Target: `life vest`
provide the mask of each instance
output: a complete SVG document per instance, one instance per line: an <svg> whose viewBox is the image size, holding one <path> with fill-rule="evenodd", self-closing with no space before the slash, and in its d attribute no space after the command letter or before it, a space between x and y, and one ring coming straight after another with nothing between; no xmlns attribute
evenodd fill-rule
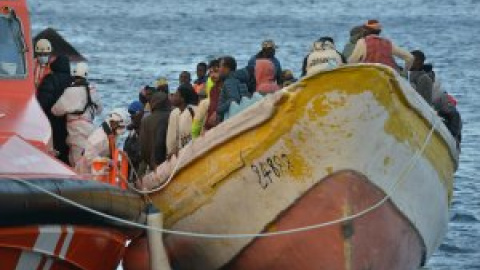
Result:
<svg viewBox="0 0 480 270"><path fill-rule="evenodd" d="M86 103L83 109L69 113L69 114L74 115L80 116L84 114L89 109L91 109L91 119L93 119L96 111L98 109L98 105L94 102L93 101L91 95L91 90L90 86L87 81L82 81L78 82L74 82L71 87L80 87L84 88L86 93L87 99Z"/></svg>
<svg viewBox="0 0 480 270"><path fill-rule="evenodd" d="M115 136L110 128L106 122L102 123L102 127L104 131L107 135L109 146L110 158L103 157L95 158L92 163L92 173L94 180L100 181L109 184L120 187L123 189L127 188L126 182L128 181L128 156L125 152L121 150L116 147L116 141Z"/></svg>
<svg viewBox="0 0 480 270"><path fill-rule="evenodd" d="M324 70L338 66L342 63L342 58L339 53L335 50L331 49L325 50L316 50L311 53L307 58L306 71L307 74L311 74L315 72L315 71Z"/></svg>
<svg viewBox="0 0 480 270"><path fill-rule="evenodd" d="M366 56L363 62L366 63L380 63L391 67L397 70L397 67L393 59L392 50L393 46L391 42L388 40L375 35L372 35L365 37L366 49Z"/></svg>

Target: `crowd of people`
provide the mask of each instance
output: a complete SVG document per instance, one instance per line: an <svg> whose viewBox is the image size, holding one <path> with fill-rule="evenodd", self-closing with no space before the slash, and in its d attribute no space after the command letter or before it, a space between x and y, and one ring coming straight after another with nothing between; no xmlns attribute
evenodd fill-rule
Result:
<svg viewBox="0 0 480 270"><path fill-rule="evenodd" d="M100 156L111 157L118 137L128 130L128 135L124 145L124 151L129 155L131 169L141 176L153 170L166 161L176 157L179 151L191 141L207 132L228 118L231 104L256 93L263 95L273 93L297 81L291 70L284 70L276 55L277 46L273 40L266 40L262 42L260 51L249 59L247 66L239 68L235 57L227 56L212 60L208 63L200 62L196 67L196 79L192 82L191 72L184 71L179 74L178 82L179 86L173 92L169 88L169 81L164 77L158 77L153 86L145 86L140 90L138 100L133 100L127 109L115 109L109 113L100 127L94 128L93 119L102 112L102 104L94 86L88 82L88 66L84 63L78 63L71 76L69 59L63 55L48 60L52 50L48 40L40 40L36 47L37 56L36 79L38 100L52 125L53 133L53 144L59 159L73 167L80 173L88 173L93 159ZM425 64L425 54L419 50L410 52L397 46L387 38L380 36L382 28L378 20L369 20L364 24L353 28L350 33L350 38L342 53L338 51L333 38L326 36L315 41L310 51L303 61L302 77L349 63L378 63L386 65L394 69L409 80L414 89L437 111L459 144L461 139L461 119L456 107L456 100L442 89L431 64ZM400 66L395 57L403 60L404 64ZM132 174L128 177L132 180L136 177Z"/></svg>

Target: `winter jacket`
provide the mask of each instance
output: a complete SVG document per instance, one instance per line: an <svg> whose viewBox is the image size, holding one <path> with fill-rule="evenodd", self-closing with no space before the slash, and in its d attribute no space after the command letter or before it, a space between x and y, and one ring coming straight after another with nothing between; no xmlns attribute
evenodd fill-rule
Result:
<svg viewBox="0 0 480 270"><path fill-rule="evenodd" d="M130 159L131 165L129 163L129 181L132 182L135 180L135 176L134 172L138 172L141 160L141 148L139 136L137 130L131 130L128 135L125 141L123 149Z"/></svg>
<svg viewBox="0 0 480 270"><path fill-rule="evenodd" d="M69 150L66 141L67 135L66 120L65 116L58 117L52 114L51 110L53 106L62 95L67 87L71 86L73 80L70 71L70 66L69 59L65 56L59 56L51 63L51 70L52 72L45 77L39 87L37 93L37 98L39 103L49 120L52 128L53 140L54 149L59 152L58 158L67 164L68 164L68 154Z"/></svg>
<svg viewBox="0 0 480 270"><path fill-rule="evenodd" d="M231 72L223 81L223 86L220 92L220 96L218 105L217 110L219 121L221 121L224 119L224 115L229 111L230 105L233 101L239 103L243 96L250 96L248 89L247 84L240 81L236 76L235 72Z"/></svg>
<svg viewBox="0 0 480 270"><path fill-rule="evenodd" d="M432 105L432 101L433 83L431 78L425 71L421 70L422 71L411 71L410 74L410 82L413 87L425 100L428 104Z"/></svg>
<svg viewBox="0 0 480 270"><path fill-rule="evenodd" d="M275 78L275 68L273 64L270 60L266 59L257 59L255 67L256 91L262 94L272 93L279 90L280 88L276 82L274 76Z"/></svg>
<svg viewBox="0 0 480 270"><path fill-rule="evenodd" d="M142 161L144 162L152 169L158 165L156 161L156 150L165 153L165 150L160 146L165 145L165 136L159 137L159 130L163 130L166 133L170 111L168 100L168 95L162 92L158 92L153 95L151 99L152 108L152 112L148 117L143 118L140 129L140 140ZM156 149L157 145L161 149Z"/></svg>
<svg viewBox="0 0 480 270"><path fill-rule="evenodd" d="M280 85L282 82L282 68L280 63L278 59L274 56L273 58L269 59L274 64L275 68L275 79ZM248 62L247 67L253 70L255 69L256 61L258 58L258 56L257 55L253 55Z"/></svg>
<svg viewBox="0 0 480 270"><path fill-rule="evenodd" d="M85 148L87 139L94 130L95 128L93 121L96 115L101 113L103 108L98 95L97 95L95 87L91 86L84 78L76 78L76 79L72 86L67 88L52 108L52 114L56 116L66 116L68 135L66 141L70 149L69 157L70 165L74 167L76 162L80 159Z"/></svg>

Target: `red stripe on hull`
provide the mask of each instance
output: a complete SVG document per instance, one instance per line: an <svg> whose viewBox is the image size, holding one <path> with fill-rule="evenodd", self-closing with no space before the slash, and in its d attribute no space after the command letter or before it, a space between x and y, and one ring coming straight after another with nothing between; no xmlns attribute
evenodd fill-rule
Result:
<svg viewBox="0 0 480 270"><path fill-rule="evenodd" d="M0 270L16 269L21 259L22 252L32 252L31 258L38 258L38 264L36 267L44 266L48 263L48 259L55 259L49 270L69 270L82 269L86 270L107 269L115 269L118 265L124 254L127 237L126 235L114 229L89 227L72 226L73 237L67 242L66 236L67 232L63 226L61 231L62 235L57 241L51 250L45 250L46 253L32 250L39 235L37 225L32 227L0 228ZM57 257L65 244L66 252L65 261L61 258ZM55 258L49 255L55 253Z"/></svg>
<svg viewBox="0 0 480 270"><path fill-rule="evenodd" d="M257 238L223 269L247 269L254 270L291 269L308 270L312 269L353 270L417 270L421 264L424 249L420 236L410 223L396 208L389 200L384 205L369 213L348 223L321 228L311 231L271 238ZM385 195L382 191L369 182L366 178L354 172L346 171L331 175L323 180L309 191L285 212L270 226L270 230L278 231L307 226L334 220L363 211L380 201Z"/></svg>

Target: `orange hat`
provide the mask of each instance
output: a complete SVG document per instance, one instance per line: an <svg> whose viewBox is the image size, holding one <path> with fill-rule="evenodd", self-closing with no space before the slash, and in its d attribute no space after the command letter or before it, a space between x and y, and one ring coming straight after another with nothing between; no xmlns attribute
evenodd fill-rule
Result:
<svg viewBox="0 0 480 270"><path fill-rule="evenodd" d="M379 21L377 20L369 20L363 25L366 27L376 30L381 30L381 25Z"/></svg>

